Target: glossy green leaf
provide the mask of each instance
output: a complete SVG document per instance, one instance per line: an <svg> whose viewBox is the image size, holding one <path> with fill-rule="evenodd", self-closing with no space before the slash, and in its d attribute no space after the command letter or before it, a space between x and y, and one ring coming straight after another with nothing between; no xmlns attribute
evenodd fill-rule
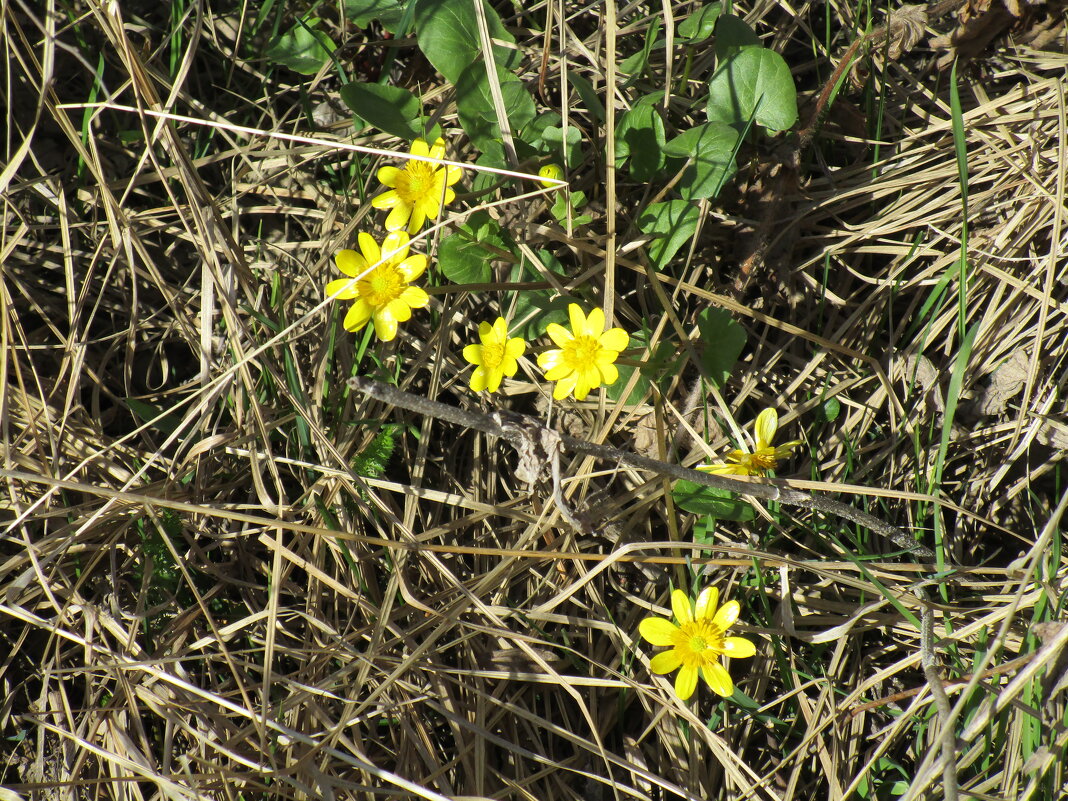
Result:
<svg viewBox="0 0 1068 801"><path fill-rule="evenodd" d="M285 33L280 35L266 51L265 56L270 60L301 74L314 74L330 61L335 45L325 33L316 29L320 21L318 18L306 18L295 25Z"/></svg>
<svg viewBox="0 0 1068 801"><path fill-rule="evenodd" d="M729 58L716 70L709 84L709 100L707 111L710 122L722 122L742 129L751 119L771 131L786 130L797 121L797 103L796 88L788 66L781 56L774 52L761 47L749 47L741 50Z"/></svg>
<svg viewBox="0 0 1068 801"><path fill-rule="evenodd" d="M569 322L567 309L570 303L575 302L575 298L558 296L554 289L524 289L508 293L506 303L513 310L511 319L513 327L517 326L515 335L531 341L543 336L549 323L556 323L567 326ZM540 269L526 261L513 266L508 279L512 282L531 282L544 280L543 272L550 272L557 275L565 275L564 267L549 250L537 250L536 254L541 263Z"/></svg>
<svg viewBox="0 0 1068 801"><path fill-rule="evenodd" d="M675 504L685 511L695 514L708 515L718 519L739 522L747 522L755 519L755 513L751 504L739 498L736 494L729 491L716 489L680 479L673 488L672 494Z"/></svg>
<svg viewBox="0 0 1068 801"><path fill-rule="evenodd" d="M508 249L499 225L486 214L482 212L474 214L452 234L443 238L438 248L437 263L444 276L454 284L485 284L492 279L492 261L501 257L501 251Z"/></svg>
<svg viewBox="0 0 1068 801"><path fill-rule="evenodd" d="M462 126L474 143L482 150L487 150L500 141L501 134L484 63L481 59L476 59L455 84L458 115ZM510 129L516 131L534 119L536 111L533 100L523 83L513 74L498 67L498 75L502 98Z"/></svg>
<svg viewBox="0 0 1068 801"><path fill-rule="evenodd" d="M748 47L762 47L761 40L749 25L742 19L731 14L724 14L718 20L715 27L715 48L717 59L721 62L729 58L742 49Z"/></svg>
<svg viewBox="0 0 1068 801"><path fill-rule="evenodd" d="M700 335L699 357L708 377L720 388L724 387L731 372L747 341L747 336L743 327L733 319L732 315L727 310L718 308L706 308L697 315L697 324Z"/></svg>
<svg viewBox="0 0 1068 801"><path fill-rule="evenodd" d="M661 50L664 46L664 40L656 41L661 25L659 18L654 17L646 34L645 41L642 49L624 60L617 65L618 72L622 74L639 76L646 70L650 55L656 44Z"/></svg>
<svg viewBox="0 0 1068 801"><path fill-rule="evenodd" d="M656 105L663 93L656 92L642 97L620 119L616 127L616 163L617 169L627 162L630 176L640 182L648 182L665 163L664 147L666 143L664 124Z"/></svg>
<svg viewBox="0 0 1068 801"><path fill-rule="evenodd" d="M711 2L694 12L679 24L678 33L680 40L685 43L692 44L703 41L712 35L721 12L721 4L717 2Z"/></svg>
<svg viewBox="0 0 1068 801"><path fill-rule="evenodd" d="M472 63L482 59L481 42L473 0L417 0L415 15L418 46L429 61L450 83L457 85ZM511 76L519 68L521 56L518 50L494 44L494 60ZM485 2L484 7L490 39L513 43L515 38L503 27L498 14Z"/></svg>
<svg viewBox="0 0 1068 801"><path fill-rule="evenodd" d="M592 85L582 74L568 70L568 83L575 89L590 115L599 122L603 122L606 116L604 107Z"/></svg>
<svg viewBox="0 0 1068 801"><path fill-rule="evenodd" d="M400 0L344 0L343 10L345 18L358 27L363 28L367 27L372 21L377 20L389 31L396 32L403 17L406 4Z"/></svg>
<svg viewBox="0 0 1068 801"><path fill-rule="evenodd" d="M676 187L684 199L690 200L716 196L721 189L737 170L734 156L740 137L738 130L723 123L707 123L684 132L666 144L665 153L670 156L689 159L690 161Z"/></svg>
<svg viewBox="0 0 1068 801"><path fill-rule="evenodd" d="M699 211L697 205L685 200L673 200L650 205L639 217L637 223L641 231L654 237L647 247L647 253L650 260L656 268L663 269L680 248L688 242L695 232L699 219Z"/></svg>
<svg viewBox="0 0 1068 801"><path fill-rule="evenodd" d="M357 118L382 131L410 141L423 135L423 128L420 118L420 104L418 99L405 88L371 83L360 83L352 82L341 87L339 91L340 96Z"/></svg>

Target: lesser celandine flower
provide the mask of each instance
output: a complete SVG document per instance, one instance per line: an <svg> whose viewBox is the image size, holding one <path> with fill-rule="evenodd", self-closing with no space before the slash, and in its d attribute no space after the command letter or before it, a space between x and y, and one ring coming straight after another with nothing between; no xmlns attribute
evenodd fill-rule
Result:
<svg viewBox="0 0 1068 801"><path fill-rule="evenodd" d="M496 392L505 376L511 377L516 374L518 367L517 359L525 352L526 343L521 337L509 338L506 321L499 316L494 323L481 322L479 326L479 335L481 344L470 344L463 349L463 357L477 368L472 372L469 382L470 388L476 392L484 390Z"/></svg>
<svg viewBox="0 0 1068 801"><path fill-rule="evenodd" d="M605 330L606 319L602 309L595 307L587 318L577 304L569 304L570 331L557 323L550 323L545 331L559 348L546 351L538 357L538 364L545 372L545 379L557 382L552 396L556 399L563 399L573 392L577 400L584 400L589 391L601 385L610 385L618 379L618 371L614 363L619 354L629 344L629 335L620 327Z"/></svg>
<svg viewBox="0 0 1068 801"><path fill-rule="evenodd" d="M412 159L404 168L385 166L378 171L378 179L391 190L372 198L372 207L379 209L391 209L384 226L390 231L406 228L410 234L418 233L427 219L433 220L439 216L442 206L454 201L455 193L451 186L461 179L461 168ZM416 139L411 146L410 154L441 160L445 154L445 141L439 137L431 147L423 139Z"/></svg>
<svg viewBox="0 0 1068 801"><path fill-rule="evenodd" d="M396 336L399 323L410 319L412 308L422 308L428 305L429 297L423 289L411 285L426 269L427 257L421 253L408 256L408 234L402 231L393 231L386 236L381 248L369 234L361 232L358 237L361 254L349 249L341 250L335 257L336 266L348 277L330 282L326 288L327 295L342 300L356 300L345 316L343 324L346 329L354 332L363 328L372 319L379 340L390 341Z"/></svg>
<svg viewBox="0 0 1068 801"><path fill-rule="evenodd" d="M657 654L650 662L650 669L656 674L666 674L679 669L674 685L676 696L685 701L694 693L699 673L712 690L721 696L729 696L733 693L734 685L725 667L719 662L721 655L735 658L752 657L755 653L755 646L750 640L740 637L728 637L724 634L738 618L740 608L737 601L729 601L717 610L718 590L714 587L708 587L701 591L693 605L688 595L680 589L674 590L671 595L672 607L677 624L660 617L644 618L638 626L641 636L655 646L668 646L670 650Z"/></svg>
<svg viewBox="0 0 1068 801"><path fill-rule="evenodd" d="M772 444L778 425L777 412L771 408L766 408L758 415L755 426L756 432L755 450L751 453L736 449L729 452L726 457L728 463L717 463L706 465L699 465L697 469L714 474L727 475L764 475L769 471L776 469L780 461L790 457L794 448L801 444L800 440L789 441L777 447Z"/></svg>

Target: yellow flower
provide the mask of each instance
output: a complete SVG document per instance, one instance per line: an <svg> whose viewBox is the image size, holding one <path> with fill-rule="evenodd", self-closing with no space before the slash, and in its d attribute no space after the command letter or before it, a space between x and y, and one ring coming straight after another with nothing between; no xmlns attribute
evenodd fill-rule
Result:
<svg viewBox="0 0 1068 801"><path fill-rule="evenodd" d="M552 187L560 185L556 181L560 180L563 174L562 170L557 164L547 164L540 169L538 173L541 179L539 182L543 187Z"/></svg>
<svg viewBox="0 0 1068 801"><path fill-rule="evenodd" d="M738 601L729 601L717 610L718 590L714 587L706 587L698 596L693 607L688 595L680 589L673 590L671 597L673 611L678 625L664 618L652 617L643 619L639 625L639 632L644 639L656 646L669 646L671 650L659 653L650 660L650 669L656 674L666 674L680 668L673 687L679 699L686 700L694 693L699 673L714 692L725 697L733 693L734 687L730 675L718 659L722 655L737 658L752 657L757 650L750 640L740 637L725 637L725 632L737 620L740 609Z"/></svg>
<svg viewBox="0 0 1068 801"><path fill-rule="evenodd" d="M390 231L406 228L409 234L417 233L427 219L433 220L439 216L442 205L452 202L456 196L451 186L461 179L462 173L459 167L438 165L431 162L412 159L403 169L391 166L382 167L378 172L378 180L391 190L372 198L372 207L379 209L391 209L384 226ZM441 160L445 154L445 141L439 137L431 147L423 139L416 139L411 146L410 154Z"/></svg>
<svg viewBox="0 0 1068 801"><path fill-rule="evenodd" d="M348 277L331 281L326 287L327 296L343 300L356 299L344 319L344 328L354 332L363 328L369 320L373 320L375 332L380 340L389 341L396 336L398 324L409 319L413 308L422 308L428 305L429 297L423 289L409 285L426 270L427 258L424 254L408 255L408 234L402 231L388 233L381 248L369 234L361 232L357 237L362 254L350 249L341 250L335 257L336 266Z"/></svg>
<svg viewBox="0 0 1068 801"><path fill-rule="evenodd" d="M779 461L789 458L792 454L792 449L801 444L800 440L791 441L779 446L771 445L778 427L777 412L771 408L766 408L756 418L756 447L753 453L736 449L729 452L726 457L729 463L718 463L706 465L699 465L697 469L714 474L727 475L764 475L768 472L777 468Z"/></svg>
<svg viewBox="0 0 1068 801"><path fill-rule="evenodd" d="M545 372L545 379L557 382L552 396L556 399L563 399L573 392L577 400L584 400L589 391L601 385L610 385L618 379L618 371L614 363L619 354L629 344L629 335L620 327L605 331L605 316L602 309L595 307L587 318L577 304L569 304L569 314L572 332L557 323L550 323L545 331L559 348L546 351L538 357L538 364Z"/></svg>
<svg viewBox="0 0 1068 801"><path fill-rule="evenodd" d="M512 377L516 374L518 367L517 359L525 352L526 342L521 338L508 338L506 321L499 316L494 323L483 322L479 323L479 336L482 344L470 344L463 349L463 357L477 368L472 372L469 382L471 390L476 392L487 390L492 393L497 391L504 376Z"/></svg>

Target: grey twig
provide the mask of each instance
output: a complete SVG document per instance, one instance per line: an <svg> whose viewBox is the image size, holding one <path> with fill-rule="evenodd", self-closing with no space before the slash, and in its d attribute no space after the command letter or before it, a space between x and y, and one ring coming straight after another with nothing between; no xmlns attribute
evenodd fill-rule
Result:
<svg viewBox="0 0 1068 801"><path fill-rule="evenodd" d="M561 434L560 439L566 449L610 462L620 463L671 478L757 498L810 509L849 520L887 538L900 548L928 560L934 560L934 553L910 538L905 532L865 512L837 501L784 487L767 480L744 481L711 474L648 458L631 452L592 443ZM528 448L526 436L519 432L546 428L540 421L525 415L498 409L489 415L462 409L415 395L364 377L353 377L347 380L350 388L382 402L426 416L443 420L496 437L505 439L519 449Z"/></svg>

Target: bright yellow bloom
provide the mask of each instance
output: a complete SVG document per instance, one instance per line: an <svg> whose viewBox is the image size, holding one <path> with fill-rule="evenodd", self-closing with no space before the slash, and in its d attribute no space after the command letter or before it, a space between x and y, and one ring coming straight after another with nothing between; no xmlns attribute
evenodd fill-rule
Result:
<svg viewBox="0 0 1068 801"><path fill-rule="evenodd" d="M442 166L429 161L410 160L403 169L391 166L382 167L378 172L378 180L391 190L372 198L373 208L391 210L384 225L389 232L407 227L408 234L416 234L427 219L433 220L439 216L442 206L455 200L455 193L451 187L462 177L462 170L454 166ZM423 139L416 139L411 146L410 154L441 160L445 154L445 141L439 137L431 147Z"/></svg>
<svg viewBox="0 0 1068 801"><path fill-rule="evenodd" d="M559 165L553 164L547 164L540 169L538 173L541 179L539 182L543 187L551 187L560 186L555 182L562 178L563 174L562 170Z"/></svg>
<svg viewBox="0 0 1068 801"><path fill-rule="evenodd" d="M504 376L512 377L516 374L518 367L517 359L525 352L526 342L520 337L508 338L506 321L499 316L494 323L483 322L479 323L479 336L482 344L470 344L463 349L463 357L477 368L472 372L469 382L471 390L476 392L487 390L492 393L497 391Z"/></svg>
<svg viewBox="0 0 1068 801"><path fill-rule="evenodd" d="M777 412L771 408L766 408L756 418L756 447L753 453L736 449L729 452L726 457L729 463L718 463L706 465L699 465L697 469L706 472L723 475L764 475L768 472L777 468L779 461L789 458L792 454L793 448L801 444L800 440L791 441L779 446L772 445L778 424Z"/></svg>
<svg viewBox="0 0 1068 801"><path fill-rule="evenodd" d="M672 608L678 625L664 618L652 617L643 619L639 625L639 632L644 639L656 646L669 646L671 650L659 653L650 660L650 669L656 674L666 674L680 668L673 688L680 699L687 700L695 690L699 673L714 692L725 697L733 694L734 686L729 674L719 660L721 655L737 658L752 657L757 650L750 640L740 637L725 637L725 632L737 620L740 609L738 601L729 601L717 610L718 588L706 587L698 596L694 605L684 591L676 589L671 594Z"/></svg>
<svg viewBox="0 0 1068 801"><path fill-rule="evenodd" d="M379 340L390 341L396 336L398 324L411 318L411 309L427 307L430 298L423 289L409 285L426 270L427 257L421 253L408 256L408 234L402 231L395 231L388 234L382 244L382 249L368 233L359 233L358 240L362 255L351 249L341 250L335 257L336 265L348 278L334 280L326 286L327 296L343 300L356 299L344 319L344 328L354 332L363 328L372 319Z"/></svg>
<svg viewBox="0 0 1068 801"><path fill-rule="evenodd" d="M629 343L629 336L623 329L618 327L605 331L605 316L602 309L595 307L587 318L577 304L569 304L569 314L572 332L557 323L550 323L545 331L559 348L546 351L538 357L538 364L545 372L545 379L557 382L552 396L556 399L563 399L573 392L577 400L584 400L589 391L601 385L610 385L618 379L618 371L613 362Z"/></svg>

